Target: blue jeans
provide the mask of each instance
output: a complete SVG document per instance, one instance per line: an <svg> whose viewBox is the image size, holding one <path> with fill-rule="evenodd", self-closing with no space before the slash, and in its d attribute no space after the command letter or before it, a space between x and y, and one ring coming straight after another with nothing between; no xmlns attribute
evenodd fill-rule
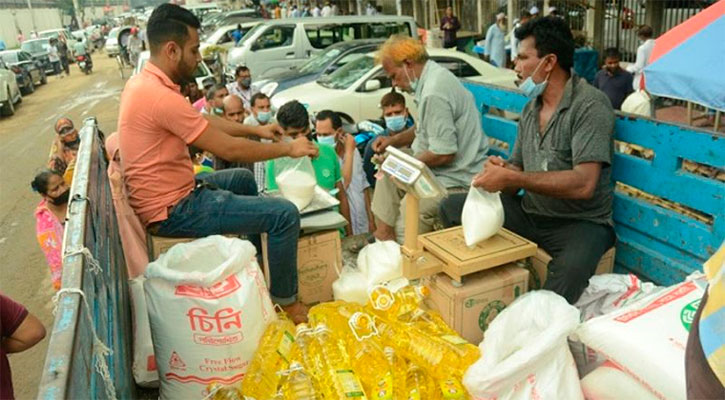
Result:
<svg viewBox="0 0 725 400"><path fill-rule="evenodd" d="M202 175L197 181L197 187L169 211L168 218L154 227L157 235L168 237L203 237L216 234L238 234L248 235L259 252L261 248L259 234L264 232L268 233L268 256L270 275L270 291L273 301L281 305L287 305L295 302L298 289L297 284L297 248L300 229L300 219L298 210L294 204L284 199L258 197L257 186L252 173L245 169L230 169Z"/></svg>

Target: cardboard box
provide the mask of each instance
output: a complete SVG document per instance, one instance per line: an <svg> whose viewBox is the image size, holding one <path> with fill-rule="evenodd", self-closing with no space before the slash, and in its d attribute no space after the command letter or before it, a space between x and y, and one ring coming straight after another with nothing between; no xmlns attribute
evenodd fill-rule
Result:
<svg viewBox="0 0 725 400"><path fill-rule="evenodd" d="M551 261L552 257L542 249L540 247L534 256L530 257L527 261L519 264L530 272L529 285L529 290L537 290L542 288L546 280L548 264ZM615 254L615 247L612 247L602 256L595 272L596 275L612 273L614 264Z"/></svg>
<svg viewBox="0 0 725 400"><path fill-rule="evenodd" d="M298 244L297 268L298 272L298 299L309 306L322 302L333 301L332 283L337 279L342 268L342 249L340 235L337 230L316 233L300 237ZM269 278L268 263L267 235L262 235L262 243L265 275Z"/></svg>
<svg viewBox="0 0 725 400"><path fill-rule="evenodd" d="M534 255L537 248L536 244L503 228L494 236L471 247L465 244L462 227L461 226L420 235L419 241L422 247L431 253L443 262L443 272L460 282L462 276L525 259Z"/></svg>
<svg viewBox="0 0 725 400"><path fill-rule="evenodd" d="M460 334L465 339L476 346L482 341L484 332L495 317L508 305L515 299L527 291L528 285L529 272L525 269L512 264L502 266L465 276L463 285L459 287L452 282L451 278L441 273L429 278L424 282L430 287L430 295L426 302L430 308L439 312L447 324Z"/></svg>
<svg viewBox="0 0 725 400"><path fill-rule="evenodd" d="M147 233L147 241L149 257L149 261L155 261L162 254L169 250L170 248L179 243L187 243L197 239L198 238L175 238L156 236Z"/></svg>
<svg viewBox="0 0 725 400"><path fill-rule="evenodd" d="M159 256L167 251L176 244L183 243L187 243L200 238L192 238L187 237L185 238L179 238L156 236L147 233L147 242L149 261L155 261ZM240 236L228 234L223 236L234 238L240 238Z"/></svg>

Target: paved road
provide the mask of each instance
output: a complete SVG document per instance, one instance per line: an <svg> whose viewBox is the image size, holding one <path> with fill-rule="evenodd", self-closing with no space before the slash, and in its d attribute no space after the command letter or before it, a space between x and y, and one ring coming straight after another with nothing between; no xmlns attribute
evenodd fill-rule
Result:
<svg viewBox="0 0 725 400"><path fill-rule="evenodd" d="M50 274L43 255L35 239L34 210L40 197L30 189L30 183L36 171L46 164L50 146L55 134L53 127L57 117L68 116L79 126L84 118L95 116L102 131L109 134L116 129L120 93L125 82L120 77L115 60L97 52L93 55L95 72L87 76L81 73L76 65L71 65L71 76L63 79L49 77L48 84L37 88L35 93L24 97L22 104L18 105L15 116L0 118L0 206L0 291L23 304L45 324L49 337L53 320L51 299L54 293L50 281ZM47 337L40 344L25 352L10 356L16 397L20 399L35 399L48 343Z"/></svg>

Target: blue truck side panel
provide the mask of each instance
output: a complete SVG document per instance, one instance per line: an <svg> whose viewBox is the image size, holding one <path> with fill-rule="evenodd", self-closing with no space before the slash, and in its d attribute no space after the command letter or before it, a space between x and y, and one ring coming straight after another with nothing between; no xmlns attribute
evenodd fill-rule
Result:
<svg viewBox="0 0 725 400"><path fill-rule="evenodd" d="M618 239L616 258L617 272L631 272L661 285L669 285L682 280L690 273L701 268L702 263L712 255L725 238L725 183L685 171L681 166L685 160L725 169L725 135L618 113L615 128L615 140L638 145L655 152L651 160L617 152L613 161L613 180L666 200L678 203L700 213L707 222L664 208L655 202L630 196L620 191L615 192L613 214ZM477 107L482 111L482 124L486 135L508 144L508 149L492 145L491 154L508 157L516 139L517 123L489 113L492 108L519 114L529 100L516 91L465 81L464 86L473 93Z"/></svg>

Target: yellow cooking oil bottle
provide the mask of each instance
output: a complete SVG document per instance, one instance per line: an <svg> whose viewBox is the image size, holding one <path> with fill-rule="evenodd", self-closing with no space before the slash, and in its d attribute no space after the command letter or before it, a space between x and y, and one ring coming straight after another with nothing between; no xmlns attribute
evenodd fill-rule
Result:
<svg viewBox="0 0 725 400"><path fill-rule="evenodd" d="M305 368L298 361L293 361L290 365L290 369L281 372L283 384L281 390L284 400L321 400L321 398L317 391L313 382L312 374L305 370Z"/></svg>
<svg viewBox="0 0 725 400"><path fill-rule="evenodd" d="M206 387L206 389L208 394L207 398L211 400L244 400L244 397L239 389L237 385L225 385L221 383L217 382L213 382Z"/></svg>
<svg viewBox="0 0 725 400"><path fill-rule="evenodd" d="M288 368L290 356L294 341L295 325L284 314L280 314L278 319L269 323L263 334L256 352L250 363L242 383L242 395L258 399L264 399L271 398L277 390L279 379L277 372Z"/></svg>
<svg viewBox="0 0 725 400"><path fill-rule="evenodd" d="M431 378L423 369L416 365L411 363L406 373L406 378L405 399L412 400L419 400L434 399L436 392L433 380Z"/></svg>
<svg viewBox="0 0 725 400"><path fill-rule="evenodd" d="M393 400L393 372L384 354L382 344L379 339L375 325L371 316L363 312L356 312L349 320L349 325L353 337L347 341L347 348L353 368L361 382L369 398L376 400Z"/></svg>
<svg viewBox="0 0 725 400"><path fill-rule="evenodd" d="M445 323L438 312L431 310L424 310L420 309L415 311L411 320L411 325L433 337L441 339L440 343L448 347L457 354L460 360L458 367L462 374L468 367L480 358L480 351L478 347L468 342L460 336Z"/></svg>
<svg viewBox="0 0 725 400"><path fill-rule="evenodd" d="M420 303L429 295L429 289L425 286L421 286L407 285L400 288L392 287L385 285L377 285L371 289L369 293L370 305L374 309L376 314L387 319L396 319L404 318L420 307Z"/></svg>
<svg viewBox="0 0 725 400"><path fill-rule="evenodd" d="M320 374L322 371L317 355L318 352L313 347L317 346L313 329L304 323L297 324L296 331L295 342L291 354L291 358L297 361L304 369L308 374L311 380L313 387L318 395L322 393L320 382Z"/></svg>
<svg viewBox="0 0 725 400"><path fill-rule="evenodd" d="M383 350L387 362L392 373L392 383L393 399L406 399L406 378L408 366L404 358L392 347L386 346Z"/></svg>
<svg viewBox="0 0 725 400"><path fill-rule="evenodd" d="M320 376L320 384L325 400L368 400L358 377L352 368L346 349L342 340L333 335L330 329L324 324L316 325L314 334L317 346L312 346L312 349L317 352L316 357L320 361L318 364Z"/></svg>
<svg viewBox="0 0 725 400"><path fill-rule="evenodd" d="M339 336L349 332L348 323L349 318L356 312L362 311L362 306L356 303L352 303L341 301L335 301L317 304L309 309L308 316L310 326L317 326L324 323L332 332L335 336Z"/></svg>

